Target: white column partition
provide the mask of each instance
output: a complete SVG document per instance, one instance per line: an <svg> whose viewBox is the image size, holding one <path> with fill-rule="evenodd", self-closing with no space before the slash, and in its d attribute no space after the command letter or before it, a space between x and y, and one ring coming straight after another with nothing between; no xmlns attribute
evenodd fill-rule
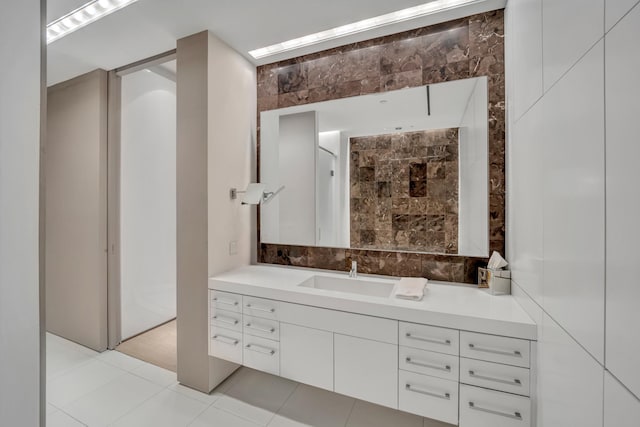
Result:
<svg viewBox="0 0 640 427"><path fill-rule="evenodd" d="M44 0L24 0L19 2L3 3L0 19L0 54L5 61L0 82L0 379L0 424L10 426L44 426L44 367L42 363L43 333L40 297L39 270L39 174L41 123L43 104L43 46Z"/></svg>

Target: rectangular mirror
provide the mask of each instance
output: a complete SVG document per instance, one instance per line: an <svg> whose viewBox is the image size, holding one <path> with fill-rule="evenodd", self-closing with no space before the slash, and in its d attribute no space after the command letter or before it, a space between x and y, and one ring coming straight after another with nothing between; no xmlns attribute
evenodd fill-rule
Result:
<svg viewBox="0 0 640 427"><path fill-rule="evenodd" d="M478 77L362 96L358 96L261 112L260 179L270 192L284 185L284 190L260 208L261 243L437 253L487 257L489 251L488 222L488 142L487 77Z"/></svg>

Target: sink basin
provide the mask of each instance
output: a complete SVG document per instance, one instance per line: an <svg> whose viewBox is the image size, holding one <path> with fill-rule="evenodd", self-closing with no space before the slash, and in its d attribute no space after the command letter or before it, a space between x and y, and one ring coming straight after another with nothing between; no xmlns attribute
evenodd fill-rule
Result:
<svg viewBox="0 0 640 427"><path fill-rule="evenodd" d="M332 291L356 294L368 296L383 297L389 297L396 283L387 281L381 281L362 279L332 277L328 276L315 275L297 286Z"/></svg>

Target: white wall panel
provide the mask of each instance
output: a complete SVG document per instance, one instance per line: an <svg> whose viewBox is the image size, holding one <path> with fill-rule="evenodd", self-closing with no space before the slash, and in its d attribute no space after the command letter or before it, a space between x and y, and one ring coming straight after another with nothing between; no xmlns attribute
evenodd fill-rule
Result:
<svg viewBox="0 0 640 427"><path fill-rule="evenodd" d="M640 157L640 145L638 141L640 133L640 84L637 79L640 66L640 51L637 46L640 30L640 6L636 8L615 26L606 38L606 111L607 137L606 141L607 223L607 280L606 367L621 381L636 394L640 396L640 373L637 362L640 351L640 332L636 329L640 322L640 312L637 305L640 300L640 279L638 275L638 243L640 239L640 193L637 186L640 181L640 169L637 164Z"/></svg>
<svg viewBox="0 0 640 427"><path fill-rule="evenodd" d="M605 372L604 389L604 427L637 427L640 417L640 401L620 384L609 372Z"/></svg>
<svg viewBox="0 0 640 427"><path fill-rule="evenodd" d="M542 8L543 12L543 51L544 85L546 91L579 59L604 34L604 0L543 0Z"/></svg>
<svg viewBox="0 0 640 427"><path fill-rule="evenodd" d="M542 321L542 334L539 338L538 395L538 425L544 427L569 426L592 427L602 427L603 379L604 369L559 326L553 319L545 315Z"/></svg>
<svg viewBox="0 0 640 427"><path fill-rule="evenodd" d="M638 0L605 0L605 30L608 31L630 10L633 6L638 4Z"/></svg>
<svg viewBox="0 0 640 427"><path fill-rule="evenodd" d="M538 304L542 304L543 286L543 164L543 144L544 140L542 123L543 101L540 101L519 120L512 128L512 142L509 149L508 168L509 185L508 191L510 215L508 215L509 227L509 255L513 278Z"/></svg>
<svg viewBox="0 0 640 427"><path fill-rule="evenodd" d="M39 180L40 144L43 73L41 58L44 47L41 42L42 18L44 11L44 0L24 0L19 2L3 2L0 17L0 54L3 59L2 79L0 79L0 380L0 424L8 426L38 426L44 417L44 376L41 363L41 344L44 344L39 296Z"/></svg>
<svg viewBox="0 0 640 427"><path fill-rule="evenodd" d="M507 14L511 24L516 26L505 41L508 49L511 53L511 57L512 95L512 107L510 111L513 115L512 120L518 120L526 110L530 108L543 94L542 47L542 0L519 0L511 3Z"/></svg>
<svg viewBox="0 0 640 427"><path fill-rule="evenodd" d="M543 138L544 150L543 162L544 182L543 220L544 224L544 289L543 306L568 332L602 363L604 358L604 109L603 42L599 42L545 97L543 119L545 133Z"/></svg>

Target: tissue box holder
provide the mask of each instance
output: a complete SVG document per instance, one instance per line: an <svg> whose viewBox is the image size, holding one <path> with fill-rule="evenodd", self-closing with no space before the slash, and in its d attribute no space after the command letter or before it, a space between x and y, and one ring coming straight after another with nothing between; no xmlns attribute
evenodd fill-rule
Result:
<svg viewBox="0 0 640 427"><path fill-rule="evenodd" d="M489 293L493 295L511 295L511 272L508 270L498 270L482 268L479 268L478 283L480 288L489 288Z"/></svg>

